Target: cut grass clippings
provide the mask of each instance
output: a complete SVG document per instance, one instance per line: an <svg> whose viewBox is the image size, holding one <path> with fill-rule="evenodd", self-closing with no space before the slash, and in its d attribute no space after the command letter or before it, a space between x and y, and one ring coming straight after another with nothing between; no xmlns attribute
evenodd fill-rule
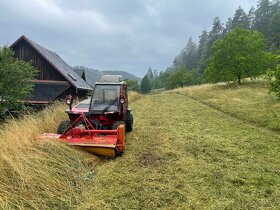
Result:
<svg viewBox="0 0 280 210"><path fill-rule="evenodd" d="M257 127L249 123L245 123L239 120L182 95L170 94L147 95L132 105L134 112L135 126L133 132L127 135L126 153L121 157L96 166L96 176L84 194L85 200L80 204L79 209L154 209L158 208L169 209L250 209L269 208L276 209L280 208L280 168L280 137L275 132Z"/></svg>

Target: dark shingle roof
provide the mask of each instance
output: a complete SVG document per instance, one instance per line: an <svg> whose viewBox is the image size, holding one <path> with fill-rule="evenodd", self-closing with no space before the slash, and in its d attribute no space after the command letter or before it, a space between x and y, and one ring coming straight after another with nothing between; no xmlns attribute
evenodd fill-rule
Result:
<svg viewBox="0 0 280 210"><path fill-rule="evenodd" d="M82 69L73 68L73 69L82 79L84 72L84 70Z"/></svg>
<svg viewBox="0 0 280 210"><path fill-rule="evenodd" d="M25 36L21 36L12 46L14 46L19 40L23 39L26 41L40 54L56 68L72 85L78 89L92 90L92 88L75 72L61 57L54 52L51 51L43 47L31 40Z"/></svg>
<svg viewBox="0 0 280 210"><path fill-rule="evenodd" d="M34 82L34 86L33 90L31 94L32 101L50 101L54 100L66 90L71 86L66 82L64 83L48 83Z"/></svg>

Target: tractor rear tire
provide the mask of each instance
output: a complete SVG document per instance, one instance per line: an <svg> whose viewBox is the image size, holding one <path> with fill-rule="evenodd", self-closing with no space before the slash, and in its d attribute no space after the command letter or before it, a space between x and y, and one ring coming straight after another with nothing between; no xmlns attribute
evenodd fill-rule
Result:
<svg viewBox="0 0 280 210"><path fill-rule="evenodd" d="M58 125L57 132L58 134L62 134L64 130L72 124L73 123L69 120L65 120L67 121L62 121L59 126Z"/></svg>
<svg viewBox="0 0 280 210"><path fill-rule="evenodd" d="M113 124L112 129L112 130L116 130L118 127L118 126L122 125L126 125L124 121L117 121Z"/></svg>
<svg viewBox="0 0 280 210"><path fill-rule="evenodd" d="M127 132L131 132L133 129L133 115L131 114L129 114L129 117L127 121L126 122L126 130Z"/></svg>

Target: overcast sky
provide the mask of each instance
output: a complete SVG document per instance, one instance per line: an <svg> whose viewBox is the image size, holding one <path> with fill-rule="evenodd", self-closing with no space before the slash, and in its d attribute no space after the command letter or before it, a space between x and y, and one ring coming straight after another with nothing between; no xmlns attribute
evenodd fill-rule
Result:
<svg viewBox="0 0 280 210"><path fill-rule="evenodd" d="M149 66L159 71L164 70L171 64L175 56L185 45L189 37L193 37L196 42L202 30L210 30L215 16L220 17L223 22L234 15L235 11L240 4L247 12L252 5L256 6L258 0L106 0L0 0L0 44L11 44L23 34L44 47L56 52L71 66L81 65L101 70L124 70L142 77L146 72Z"/></svg>

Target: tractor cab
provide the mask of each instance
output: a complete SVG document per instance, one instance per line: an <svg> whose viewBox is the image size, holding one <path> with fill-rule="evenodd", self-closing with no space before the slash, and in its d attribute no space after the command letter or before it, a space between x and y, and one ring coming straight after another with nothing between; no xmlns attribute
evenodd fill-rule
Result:
<svg viewBox="0 0 280 210"><path fill-rule="evenodd" d="M126 112L128 106L127 101L127 85L122 81L120 76L106 76L106 75L102 77L100 81L95 84L95 87L92 96L89 109L90 112L99 114L110 113L118 113L120 114Z"/></svg>

